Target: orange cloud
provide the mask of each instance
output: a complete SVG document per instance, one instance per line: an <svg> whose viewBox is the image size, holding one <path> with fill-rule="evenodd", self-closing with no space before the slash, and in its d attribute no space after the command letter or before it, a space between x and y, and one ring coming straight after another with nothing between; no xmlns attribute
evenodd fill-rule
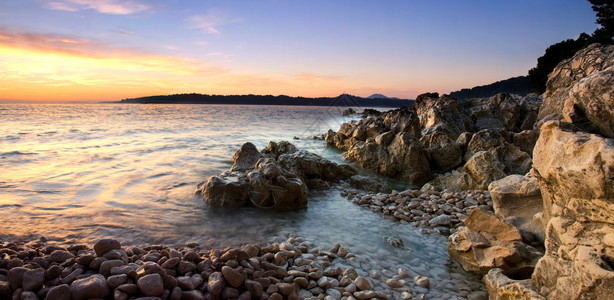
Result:
<svg viewBox="0 0 614 300"><path fill-rule="evenodd" d="M11 100L87 100L91 101L112 100L156 94L189 93L193 92L216 94L284 94L294 96L334 96L346 91L358 91L360 84L356 82L348 82L346 78L321 74L303 73L286 75L286 74L255 73L221 67L205 60L191 58L175 55L164 55L143 50L112 47L106 44L69 36L9 32L0 28L0 88L0 99Z"/></svg>

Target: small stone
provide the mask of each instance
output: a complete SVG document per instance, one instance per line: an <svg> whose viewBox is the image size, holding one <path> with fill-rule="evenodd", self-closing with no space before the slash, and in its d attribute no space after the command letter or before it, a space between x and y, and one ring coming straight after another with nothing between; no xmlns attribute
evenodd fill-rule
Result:
<svg viewBox="0 0 614 300"><path fill-rule="evenodd" d="M127 284L123 284L118 287L116 289L124 292L128 294L136 294L138 291L138 286L135 284L129 283L125 283Z"/></svg>
<svg viewBox="0 0 614 300"><path fill-rule="evenodd" d="M344 272L343 271L340 267L336 266L338 267L333 267L329 268L324 271L324 276L332 277L340 275Z"/></svg>
<svg viewBox="0 0 614 300"><path fill-rule="evenodd" d="M386 282L386 284L392 288L400 288L404 286L404 284L398 280L392 279L388 279Z"/></svg>
<svg viewBox="0 0 614 300"><path fill-rule="evenodd" d="M425 288L429 288L430 284L430 282L429 278L424 276L418 275L419 276L415 276L414 279L415 284L421 287Z"/></svg>
<svg viewBox="0 0 614 300"><path fill-rule="evenodd" d="M222 292L220 296L221 299L235 299L239 297L240 293L240 292L238 289L230 287L225 287L222 291Z"/></svg>
<svg viewBox="0 0 614 300"><path fill-rule="evenodd" d="M360 276L358 276L353 282L357 289L362 291L365 290L369 290L371 289L371 285L370 284L364 277Z"/></svg>
<svg viewBox="0 0 614 300"><path fill-rule="evenodd" d="M261 284L259 282L250 280L246 280L245 283L244 282L246 288L252 296L257 297L261 297L263 293L263 288Z"/></svg>
<svg viewBox="0 0 614 300"><path fill-rule="evenodd" d="M370 290L363 290L365 291L360 291L356 292L353 294L356 299L362 300L367 299L378 298L379 296L379 294L374 291Z"/></svg>
<svg viewBox="0 0 614 300"><path fill-rule="evenodd" d="M205 298L204 296L200 290L193 290L191 291L183 291L181 297L181 299L190 300L204 300Z"/></svg>
<svg viewBox="0 0 614 300"><path fill-rule="evenodd" d="M120 242L114 239L106 238L105 239L101 239L97 241L94 245L94 250L97 256L101 257L102 256L108 252L114 249L116 249L121 250L121 246Z"/></svg>
<svg viewBox="0 0 614 300"><path fill-rule="evenodd" d="M451 216L446 214L442 214L428 221L429 225L434 226L432 227L441 226L449 226L451 222Z"/></svg>
<svg viewBox="0 0 614 300"><path fill-rule="evenodd" d="M92 298L103 298L107 296L110 292L110 291L106 283L106 279L101 274L95 274L97 275L92 275L86 278L75 280L71 285L71 299L76 300L82 300Z"/></svg>
<svg viewBox="0 0 614 300"><path fill-rule="evenodd" d="M22 287L23 279L24 274L28 271L29 271L29 269L22 267L17 267L10 269L7 275L7 278L10 286L12 290L15 290Z"/></svg>
<svg viewBox="0 0 614 300"><path fill-rule="evenodd" d="M181 259L178 257L173 257L169 259L162 264L161 267L165 269L172 269L176 267L179 263Z"/></svg>
<svg viewBox="0 0 614 300"><path fill-rule="evenodd" d="M99 273L106 277L107 277L111 275L111 271L113 267L123 266L125 264L124 261L120 260L109 260L105 261L101 264L99 269Z"/></svg>
<svg viewBox="0 0 614 300"><path fill-rule="evenodd" d="M340 300L342 296L341 292L335 289L330 288L332 289L326 289L326 294L330 296L334 299L336 300Z"/></svg>
<svg viewBox="0 0 614 300"><path fill-rule="evenodd" d="M114 275L107 278L107 285L111 288L115 288L123 284L127 283L128 277L126 274L122 274L118 275Z"/></svg>
<svg viewBox="0 0 614 300"><path fill-rule="evenodd" d="M164 288L162 278L159 274L155 273L153 274L149 274L142 277L137 281L137 285L139 289L143 295L148 296L161 296L163 292Z"/></svg>
<svg viewBox="0 0 614 300"><path fill-rule="evenodd" d="M221 272L214 272L209 276L207 285L207 289L212 295L216 296L216 297L220 295L225 286L225 283L223 275Z"/></svg>
<svg viewBox="0 0 614 300"><path fill-rule="evenodd" d="M226 266L222 267L221 271L225 280L227 281L229 285L235 288L238 288L243 282L243 278L242 274L232 268L228 267L229 266Z"/></svg>
<svg viewBox="0 0 614 300"><path fill-rule="evenodd" d="M45 280L45 270L41 268L37 268L39 269L30 270L24 273L23 276L23 287L24 291L32 291L37 289L42 286Z"/></svg>
<svg viewBox="0 0 614 300"><path fill-rule="evenodd" d="M279 283L275 285L278 287L280 293L285 296L289 296L291 294L297 289L295 284L291 283Z"/></svg>
<svg viewBox="0 0 614 300"><path fill-rule="evenodd" d="M178 266L177 269L178 273L181 274L185 274L189 272L191 272L197 269L197 267L194 263L186 261L180 261Z"/></svg>
<svg viewBox="0 0 614 300"><path fill-rule="evenodd" d="M67 251L61 250L54 250L46 259L50 262L54 262L61 263L69 259L74 258L74 255Z"/></svg>
<svg viewBox="0 0 614 300"><path fill-rule="evenodd" d="M62 284L62 285L55 286L50 288L46 296L46 299L63 300L70 300L71 296L71 291L70 287L66 284Z"/></svg>
<svg viewBox="0 0 614 300"><path fill-rule="evenodd" d="M287 260L287 255L283 252L279 251L281 252L277 252L274 256L274 260L277 265L282 265L286 264Z"/></svg>

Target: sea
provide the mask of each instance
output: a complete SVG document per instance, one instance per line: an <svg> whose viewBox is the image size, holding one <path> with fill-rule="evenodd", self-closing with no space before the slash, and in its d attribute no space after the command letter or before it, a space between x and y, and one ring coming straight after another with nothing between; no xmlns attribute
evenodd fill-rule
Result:
<svg viewBox="0 0 614 300"><path fill-rule="evenodd" d="M337 130L341 124L360 116L342 116L343 107L264 106L246 105L128 104L111 103L99 104L58 104L0 103L0 241L30 241L45 237L49 243L64 245L94 242L100 238L111 237L120 240L123 246L162 244L180 248L189 242L198 243L202 249L222 248L250 243L264 244L284 241L289 236L298 237L314 247L326 250L339 243L357 256L359 263L350 264L360 273L374 278L376 286L396 297L400 295L385 284L385 279L397 274L399 267L415 276L420 275L430 277L431 288L415 291L436 299L463 299L467 294L485 289L478 276L464 272L457 263L450 259L446 250L447 236L421 234L412 224L403 224L358 206L341 196L338 189L310 192L308 208L299 211L281 212L255 208L225 209L208 207L202 197L195 193L197 184L230 168L233 155L244 142L251 142L261 150L271 141L287 140L302 150L311 151L338 163L343 162L341 152L325 145L324 141L312 138L323 135L329 129ZM403 241L404 247L394 247L387 242L389 238ZM405 188L395 183L398 190Z"/></svg>

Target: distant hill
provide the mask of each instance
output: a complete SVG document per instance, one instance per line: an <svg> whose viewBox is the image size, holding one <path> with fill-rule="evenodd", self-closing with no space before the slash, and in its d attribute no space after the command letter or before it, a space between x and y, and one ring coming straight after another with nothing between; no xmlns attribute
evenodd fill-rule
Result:
<svg viewBox="0 0 614 300"><path fill-rule="evenodd" d="M459 100L463 100L469 98L477 98L490 97L500 93L506 93L522 95L526 95L533 92L532 84L528 76L519 76L500 81L487 85L479 86L469 89L464 89L450 93L450 96Z"/></svg>
<svg viewBox="0 0 614 300"><path fill-rule="evenodd" d="M382 94L375 93L377 94L373 94L367 97L367 99L393 99L397 100L400 98L392 97L388 97Z"/></svg>
<svg viewBox="0 0 614 300"><path fill-rule="evenodd" d="M164 104L222 104L245 105L286 105L309 106L342 106L365 107L391 107L395 108L412 105L414 100L403 100L387 98L363 98L347 94L343 94L337 97L325 97L315 98L299 97L264 95L216 95L194 94L186 94L164 95L125 99L120 101L120 103L134 103L153 104L157 103Z"/></svg>

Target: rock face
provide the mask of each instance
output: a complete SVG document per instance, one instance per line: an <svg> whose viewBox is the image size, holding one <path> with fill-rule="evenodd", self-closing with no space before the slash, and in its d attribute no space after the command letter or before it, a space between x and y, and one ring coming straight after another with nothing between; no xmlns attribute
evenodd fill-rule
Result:
<svg viewBox="0 0 614 300"><path fill-rule="evenodd" d="M536 97L519 98L506 94L501 94L485 99L472 99L463 103L446 96L439 97L437 93L428 93L418 96L414 106L376 114L368 114L361 120L342 124L337 132L329 130L325 138L328 144L346 151L345 158L356 163L362 168L420 186L428 182L427 190L447 189L456 192L465 190L486 189L491 182L512 174L525 174L530 170L532 161L530 155L537 137L537 132L532 130L541 100ZM483 151L490 153L473 157Z"/></svg>
<svg viewBox="0 0 614 300"><path fill-rule="evenodd" d="M543 209L543 205L541 193L537 179L531 176L511 175L502 179L492 182L488 188L493 201L493 206L495 214L509 221L518 228L530 232L534 235L543 243L545 236L544 229L541 218Z"/></svg>
<svg viewBox="0 0 614 300"><path fill-rule="evenodd" d="M502 268L506 274L528 278L532 272L538 259L543 255L534 248L523 243L521 233L513 225L494 215L485 212L479 209L474 209L465 221L466 226L450 236L448 243L448 253L463 266L464 270L485 274L494 268Z"/></svg>
<svg viewBox="0 0 614 300"><path fill-rule="evenodd" d="M540 294L532 283L530 279L520 280L514 280L505 275L502 269L496 268L491 270L484 276L483 280L487 287L491 300L506 300L510 299L521 300L544 300L547 299Z"/></svg>
<svg viewBox="0 0 614 300"><path fill-rule="evenodd" d="M220 207L238 207L252 205L257 207L272 208L279 210L289 210L307 207L307 198L308 188L329 188L329 182L335 182L342 179L347 179L356 175L356 171L348 165L338 165L315 154L304 151L300 151L293 145L287 142L276 143L272 142L260 153L252 143L245 143L234 155L231 170L210 178L198 187L209 205Z"/></svg>
<svg viewBox="0 0 614 300"><path fill-rule="evenodd" d="M565 60L558 65L549 76L544 97L544 102L539 111L538 120L551 119L561 119L564 114L568 121L585 117L597 125L603 135L612 137L612 123L613 118L612 77L614 62L614 46L603 47L598 44L594 44L577 52L572 58Z"/></svg>
<svg viewBox="0 0 614 300"><path fill-rule="evenodd" d="M560 122L548 122L541 127L541 134L534 151L534 174L540 185L544 206L543 219L546 225L546 254L539 262L532 277L533 281L538 287L546 289L549 297L559 299L607 299L614 293L614 217L614 150L614 140L599 135L582 132L571 124Z"/></svg>

